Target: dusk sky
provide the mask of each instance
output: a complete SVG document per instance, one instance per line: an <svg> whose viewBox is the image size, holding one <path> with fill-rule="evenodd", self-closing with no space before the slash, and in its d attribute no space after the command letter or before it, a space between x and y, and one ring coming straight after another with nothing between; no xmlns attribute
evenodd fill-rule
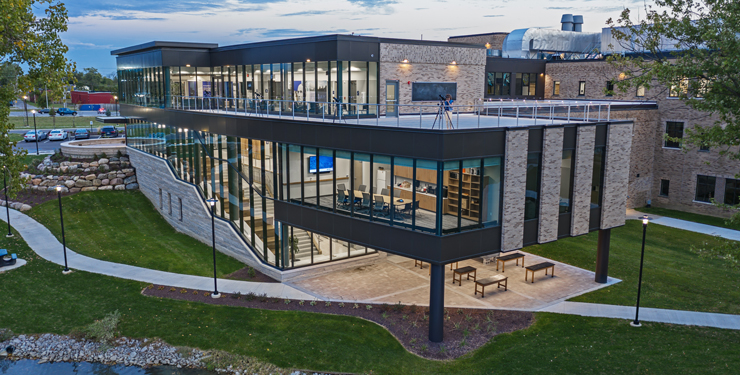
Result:
<svg viewBox="0 0 740 375"><path fill-rule="evenodd" d="M115 59L109 52L114 49L156 40L218 43L220 46L260 41L328 34L350 34L398 38L435 40L446 40L448 36L510 31L514 29L530 27L559 27L560 16L564 13L580 14L584 16L583 31L600 31L609 17L617 18L623 8L630 7L636 15L637 7L643 7L643 1L625 0L566 0L557 2L544 0L467 0L463 1L439 0L326 0L322 1L286 0L76 0L67 2L70 19L68 32L62 37L70 49L68 57L77 63L77 70L92 66L97 68L105 75L115 72Z"/></svg>

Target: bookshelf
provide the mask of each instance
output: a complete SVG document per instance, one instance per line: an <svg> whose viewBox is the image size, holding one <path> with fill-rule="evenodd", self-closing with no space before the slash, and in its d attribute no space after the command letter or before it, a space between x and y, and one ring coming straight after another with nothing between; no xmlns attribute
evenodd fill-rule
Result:
<svg viewBox="0 0 740 375"><path fill-rule="evenodd" d="M471 220L478 221L480 214L480 194L481 176L469 173L466 173L464 168L462 175L462 182L456 172L445 173L446 183L448 187L448 196L446 210L449 213L454 215L458 211L458 207L461 206L461 217Z"/></svg>

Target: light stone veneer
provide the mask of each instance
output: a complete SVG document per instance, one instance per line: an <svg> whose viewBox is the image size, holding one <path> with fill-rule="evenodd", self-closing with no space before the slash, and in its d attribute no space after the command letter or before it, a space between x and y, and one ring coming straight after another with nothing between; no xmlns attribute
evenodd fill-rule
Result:
<svg viewBox="0 0 740 375"><path fill-rule="evenodd" d="M563 145L564 128L560 127L556 128L545 128L543 137L544 141L543 147L541 175L540 200L539 243L544 243L557 240L558 232L559 203L560 197L561 173Z"/></svg>
<svg viewBox="0 0 740 375"><path fill-rule="evenodd" d="M523 247L523 232L526 186L526 174L529 129L525 128L520 130L508 130L506 136L504 176L504 197L502 227L502 251L519 249Z"/></svg>
<svg viewBox="0 0 740 375"><path fill-rule="evenodd" d="M578 126L576 150L576 163L573 192L571 236L575 236L589 233L590 206L595 142L595 125Z"/></svg>
<svg viewBox="0 0 740 375"><path fill-rule="evenodd" d="M611 124L608 129L606 153L605 176L602 203L601 229L611 228L624 225L626 213L625 208L627 197L627 191L629 182L630 158L633 122L624 124Z"/></svg>

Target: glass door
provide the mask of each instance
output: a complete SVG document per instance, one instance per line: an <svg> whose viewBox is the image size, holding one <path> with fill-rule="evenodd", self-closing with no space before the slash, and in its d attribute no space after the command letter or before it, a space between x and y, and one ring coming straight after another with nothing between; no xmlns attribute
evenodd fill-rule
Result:
<svg viewBox="0 0 740 375"><path fill-rule="evenodd" d="M398 117L398 91L399 81L386 81L386 117Z"/></svg>

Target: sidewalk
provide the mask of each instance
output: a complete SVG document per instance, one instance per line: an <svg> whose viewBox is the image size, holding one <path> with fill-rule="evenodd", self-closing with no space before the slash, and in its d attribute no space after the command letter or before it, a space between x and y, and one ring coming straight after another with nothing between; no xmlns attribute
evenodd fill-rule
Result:
<svg viewBox="0 0 740 375"><path fill-rule="evenodd" d="M740 231L719 227L683 220L655 215L647 214L651 218L650 223L662 225L670 227L709 235L714 236L718 236L729 240L740 241ZM643 215L646 214L628 208L627 213L627 219L641 220Z"/></svg>
<svg viewBox="0 0 740 375"><path fill-rule="evenodd" d="M640 321L647 321L673 324L690 325L740 330L740 315L673 310L641 307L639 315ZM594 317L614 318L623 319L634 320L635 314L635 306L626 306L573 302L562 302L538 311Z"/></svg>
<svg viewBox="0 0 740 375"><path fill-rule="evenodd" d="M78 270L148 283L166 285L181 288L204 290L213 290L213 278L171 273L104 261L77 254L67 247L68 266L74 270ZM20 234L32 250L44 259L60 265L64 264L63 246L48 229L28 216L15 210L10 209L11 224ZM246 294L251 292L259 295L264 294L273 298L284 298L313 301L314 297L283 283L264 283L222 279L218 279L218 288L220 292ZM0 215L3 222L7 220L5 215Z"/></svg>

